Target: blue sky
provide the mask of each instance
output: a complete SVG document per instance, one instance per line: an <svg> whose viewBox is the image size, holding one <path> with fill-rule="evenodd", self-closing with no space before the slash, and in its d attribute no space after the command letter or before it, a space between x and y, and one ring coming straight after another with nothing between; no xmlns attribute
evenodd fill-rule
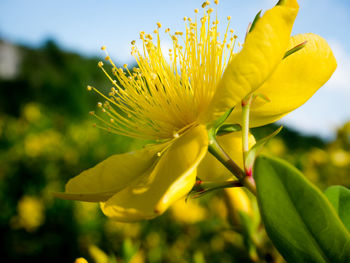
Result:
<svg viewBox="0 0 350 263"><path fill-rule="evenodd" d="M193 10L200 7L203 1L195 0L160 1L150 0L146 1L98 0L0 0L0 38L16 43L20 43L35 47L40 45L49 37L54 39L65 49L87 55L103 56L99 46L106 45L115 61L122 63L129 63L133 60L130 54L130 42L137 39L140 31L152 32L158 21L174 30L183 30L182 17L187 16L193 16ZM337 126L350 119L350 36L349 32L350 24L350 0L299 0L300 10L293 29L293 34L311 32L321 35L328 41L334 52L338 62L338 68L330 81L316 93L314 97L302 107L285 117L281 122L310 134L318 134L325 137L332 137ZM229 14L232 18L231 25L242 42L247 26L260 9L266 10L272 7L277 0L252 0L248 1L234 0L221 0L218 9L219 20L223 22ZM166 45L168 38L164 37Z"/></svg>

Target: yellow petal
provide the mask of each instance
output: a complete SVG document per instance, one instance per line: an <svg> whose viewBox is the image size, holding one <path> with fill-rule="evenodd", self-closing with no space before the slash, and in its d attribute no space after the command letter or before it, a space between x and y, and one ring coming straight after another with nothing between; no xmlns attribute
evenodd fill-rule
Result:
<svg viewBox="0 0 350 263"><path fill-rule="evenodd" d="M168 146L168 142L164 144L147 146L143 149L123 154L114 155L101 162L94 167L84 171L77 176L69 180L67 184L65 193L56 193L55 196L64 199L84 201L95 202L105 201L119 191L127 186L133 180L149 170L159 158L156 154Z"/></svg>
<svg viewBox="0 0 350 263"><path fill-rule="evenodd" d="M197 171L197 175L201 180L206 181L224 181L229 179L233 179L233 175L228 171L226 167L219 162L213 155L208 152L198 167ZM243 168L242 138L241 131L232 133L217 137L218 142L224 150L239 166ZM249 148L255 144L255 140L253 135L249 135Z"/></svg>
<svg viewBox="0 0 350 263"><path fill-rule="evenodd" d="M255 24L254 29L248 34L242 49L232 60L227 67L220 82L219 83L215 94L207 112L202 118L204 122L209 122L217 119L227 111L243 99L246 95L260 87L273 72L282 59L287 48L289 41L293 23L298 11L298 5L296 0L286 0L284 5L278 5L267 11Z"/></svg>
<svg viewBox="0 0 350 263"><path fill-rule="evenodd" d="M251 127L263 126L269 123L274 122L281 118L286 114L302 105L330 78L336 68L336 61L332 51L326 41L322 37L310 33L306 34L301 34L291 37L288 50L307 40L305 47L283 60L270 78L265 82L263 86L256 91L265 95L270 99L270 102L265 102L258 98L253 104L251 108L250 119ZM239 107L233 111L228 122L240 122L241 109Z"/></svg>
<svg viewBox="0 0 350 263"><path fill-rule="evenodd" d="M163 154L153 170L146 174L136 182L116 194L106 202L100 205L104 214L114 219L128 222L152 218L162 213L174 202L178 200L189 192L192 188L195 182L197 166L204 156L207 151L208 141L207 129L203 126L197 126L188 131L175 141Z"/></svg>

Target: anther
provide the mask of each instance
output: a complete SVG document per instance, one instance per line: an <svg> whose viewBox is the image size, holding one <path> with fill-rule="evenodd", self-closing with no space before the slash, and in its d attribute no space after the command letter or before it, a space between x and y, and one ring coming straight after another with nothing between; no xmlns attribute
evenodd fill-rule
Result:
<svg viewBox="0 0 350 263"><path fill-rule="evenodd" d="M140 34L140 39L144 39L145 32L143 31L141 31Z"/></svg>
<svg viewBox="0 0 350 263"><path fill-rule="evenodd" d="M214 0L214 2L217 6L219 2L218 0Z"/></svg>
<svg viewBox="0 0 350 263"><path fill-rule="evenodd" d="M103 62L101 61L99 61L98 64L99 67L103 67Z"/></svg>
<svg viewBox="0 0 350 263"><path fill-rule="evenodd" d="M195 9L194 12L197 13L200 11L197 9Z"/></svg>
<svg viewBox="0 0 350 263"><path fill-rule="evenodd" d="M89 85L87 85L87 90L90 91L92 90L92 87Z"/></svg>
<svg viewBox="0 0 350 263"><path fill-rule="evenodd" d="M94 114L95 116L95 112L94 111L90 111L89 114L93 116Z"/></svg>
<svg viewBox="0 0 350 263"><path fill-rule="evenodd" d="M101 48L101 50L106 50L106 46L103 45Z"/></svg>
<svg viewBox="0 0 350 263"><path fill-rule="evenodd" d="M160 22L157 22L157 27L159 28L163 27L162 26Z"/></svg>
<svg viewBox="0 0 350 263"><path fill-rule="evenodd" d="M98 107L102 108L102 104L103 103L99 102L97 104Z"/></svg>
<svg viewBox="0 0 350 263"><path fill-rule="evenodd" d="M124 64L123 67L127 69L128 65L126 64Z"/></svg>
<svg viewBox="0 0 350 263"><path fill-rule="evenodd" d="M209 3L211 2L207 1L202 4L202 8L204 8L209 5L211 4Z"/></svg>
<svg viewBox="0 0 350 263"><path fill-rule="evenodd" d="M107 56L105 58L106 61L110 60L110 58L111 57Z"/></svg>
<svg viewBox="0 0 350 263"><path fill-rule="evenodd" d="M186 21L187 21L187 17L184 17L183 20Z"/></svg>
<svg viewBox="0 0 350 263"><path fill-rule="evenodd" d="M161 152L157 152L157 156L160 157L161 156Z"/></svg>
<svg viewBox="0 0 350 263"><path fill-rule="evenodd" d="M136 41L134 39L132 42L131 40L131 45L135 45Z"/></svg>
<svg viewBox="0 0 350 263"><path fill-rule="evenodd" d="M231 20L231 16L228 16L227 19L228 21Z"/></svg>

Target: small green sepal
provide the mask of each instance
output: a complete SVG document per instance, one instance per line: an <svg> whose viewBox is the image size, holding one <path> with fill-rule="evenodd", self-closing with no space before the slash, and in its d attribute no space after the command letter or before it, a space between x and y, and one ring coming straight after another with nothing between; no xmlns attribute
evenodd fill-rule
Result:
<svg viewBox="0 0 350 263"><path fill-rule="evenodd" d="M266 94L258 93L254 93L253 98L254 101L256 98L260 98L264 101L267 102L271 102L270 98L265 95Z"/></svg>
<svg viewBox="0 0 350 263"><path fill-rule="evenodd" d="M215 182L207 181L209 182L204 182L198 178L197 178L196 182L192 189L186 198L186 200L190 197L193 199L198 198L202 196L215 190L223 189L225 188L240 187L244 186L237 180L231 180L227 181Z"/></svg>
<svg viewBox="0 0 350 263"><path fill-rule="evenodd" d="M250 26L249 30L248 31L249 33L252 32L252 31L254 28L257 22L261 17L261 14L262 10L260 10L256 15L253 21Z"/></svg>
<svg viewBox="0 0 350 263"><path fill-rule="evenodd" d="M247 170L246 172L250 172L248 174L250 173L254 164L256 158L263 148L265 144L269 141L274 137L282 130L283 126L280 126L279 128L269 135L263 138L256 143L248 152L245 159L245 166Z"/></svg>
<svg viewBox="0 0 350 263"><path fill-rule="evenodd" d="M304 41L286 52L283 58L284 59L298 51L305 47L307 43L307 41Z"/></svg>
<svg viewBox="0 0 350 263"><path fill-rule="evenodd" d="M224 123L231 113L233 111L234 107L231 108L227 111L219 118L213 122L209 124L208 123L207 129L208 127L208 130L212 129L216 131L220 126Z"/></svg>
<svg viewBox="0 0 350 263"><path fill-rule="evenodd" d="M242 129L241 125L237 124L223 124L223 125L219 127L216 133L217 136L220 136L228 134L234 132L241 131Z"/></svg>
<svg viewBox="0 0 350 263"><path fill-rule="evenodd" d="M285 5L286 1L287 0L279 0L277 4L276 5L276 6L281 5Z"/></svg>

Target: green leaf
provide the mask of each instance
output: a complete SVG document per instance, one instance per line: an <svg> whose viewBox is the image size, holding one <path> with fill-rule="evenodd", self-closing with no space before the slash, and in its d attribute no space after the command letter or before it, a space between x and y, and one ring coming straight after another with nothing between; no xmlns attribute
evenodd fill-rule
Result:
<svg viewBox="0 0 350 263"><path fill-rule="evenodd" d="M325 194L328 199L335 209L338 215L347 229L350 231L350 190L345 187L341 186L332 186L328 188L327 188L325 192Z"/></svg>
<svg viewBox="0 0 350 263"><path fill-rule="evenodd" d="M255 162L254 173L257 189L257 196L262 218L269 236L273 243L285 259L289 262L308 263L312 262L319 263L324 262L341 263L350 262L350 235L342 223L329 202L325 196L313 185L295 168L286 162L281 160L264 156L259 156Z"/></svg>

